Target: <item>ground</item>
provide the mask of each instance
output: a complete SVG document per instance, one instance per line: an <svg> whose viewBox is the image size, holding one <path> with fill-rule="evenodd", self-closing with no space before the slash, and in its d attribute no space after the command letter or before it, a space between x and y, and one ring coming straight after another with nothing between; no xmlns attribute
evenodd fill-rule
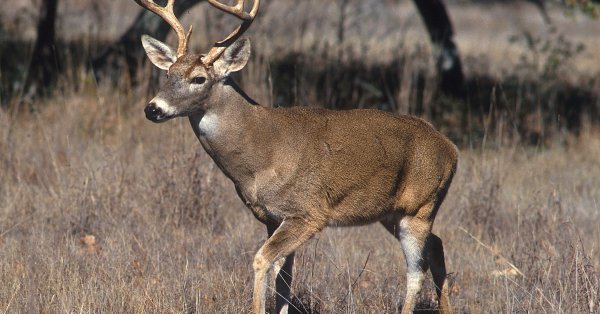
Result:
<svg viewBox="0 0 600 314"><path fill-rule="evenodd" d="M49 98L24 103L18 97L0 110L0 290L0 310L7 313L39 312L174 313L248 313L251 304L252 258L266 237L266 230L239 201L233 187L199 145L185 118L157 125L145 120L142 107L151 95L144 86L98 83L82 68L75 66ZM538 312L565 313L597 313L600 308L600 228L600 130L591 122L573 132L551 124L545 140L534 145L507 131L517 129L512 115L525 96L498 93L498 103L481 103L485 107L505 104L508 112L474 117L495 127L461 135L458 172L433 228L444 241L453 309L460 313ZM336 2L309 0L298 5L300 13L312 9L315 15L297 14L289 7L297 1L272 1L251 31L255 56L239 78L249 95L266 105L274 104L268 59L289 53L307 51L336 55L339 48L343 62L363 56L365 63L387 63L400 51L412 67L424 69L434 76L428 41L411 1L351 1L345 41L334 45L338 15ZM559 32L544 25L535 8L527 4L487 7L453 2L449 6L468 77L482 73L495 77L532 77L544 83L547 52L539 51L546 41L557 50L564 48L557 33L564 32L568 42L585 44L586 50L563 58L553 78L581 85L598 73L598 23L576 13L572 16L554 8L550 13ZM405 264L399 244L378 224L360 227L327 229L298 251L293 289L296 310L317 313L393 313L401 305L405 289ZM90 43L115 38L138 11L134 3L112 2L90 13L87 3L64 0L60 8L62 36L76 38L84 34ZM194 48L205 48L225 31L211 24L203 4L184 18L184 23L195 23ZM436 307L431 280L429 276L418 303L423 310ZM9 32L32 37L29 18L3 27ZM23 2L2 10L3 22L18 17ZM328 106L315 95L296 95L296 100L317 99L312 105ZM598 94L598 80L585 85ZM452 129L443 120L435 126L445 131ZM77 24L77 16L86 20L100 23ZM138 75L143 81L149 72L143 69ZM410 100L401 90L397 100ZM528 46L527 39L542 38L536 43ZM406 112L403 101L397 111ZM425 94L435 94L428 85ZM403 75L413 78L409 68Z"/></svg>

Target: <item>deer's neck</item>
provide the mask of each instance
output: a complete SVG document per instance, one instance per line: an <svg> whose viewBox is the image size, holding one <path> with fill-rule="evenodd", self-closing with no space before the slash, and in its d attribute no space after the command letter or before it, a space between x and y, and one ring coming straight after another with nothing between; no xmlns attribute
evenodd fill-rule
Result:
<svg viewBox="0 0 600 314"><path fill-rule="evenodd" d="M236 184L254 177L256 173L260 172L269 167L269 147L256 143L266 143L265 123L269 121L261 121L260 117L265 109L252 100L231 81L218 85L218 92L210 98L204 113L193 114L189 117L193 130L204 148L225 174L233 180Z"/></svg>

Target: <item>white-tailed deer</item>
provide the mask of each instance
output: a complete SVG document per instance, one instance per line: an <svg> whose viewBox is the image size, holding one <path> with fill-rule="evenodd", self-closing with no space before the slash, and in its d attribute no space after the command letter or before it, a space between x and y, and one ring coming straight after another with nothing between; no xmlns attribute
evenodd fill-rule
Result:
<svg viewBox="0 0 600 314"><path fill-rule="evenodd" d="M255 1L249 14L244 11L244 0L238 0L235 6L224 5L214 0L207 0L210 4L241 19L242 24L224 40L216 43L207 55L189 54L186 49L191 29L187 33L172 12L173 0L163 7L147 0L136 0L137 3L161 16L176 30L180 45L175 53L167 44L143 35L142 42L149 58L155 65L169 74L166 83L144 110L147 118L154 122L163 122L175 117L187 116L200 143L220 168L234 183L238 194L257 219L267 226L268 238L256 254L253 264L255 274L253 296L253 314L264 313L267 273L275 264L279 269L276 281L276 312L286 312L289 305L294 251L327 226L350 226L379 222L400 241L407 264L407 289L402 313L410 313L413 309L427 269L431 270L436 288L441 312L450 313L442 240L431 232L435 216L447 192L456 169L458 152L454 144L425 121L415 117L392 114L375 110L334 111L307 107L269 108L258 105L233 82L228 74L241 70L250 58L249 40L238 40L254 19L259 7L259 0Z"/></svg>

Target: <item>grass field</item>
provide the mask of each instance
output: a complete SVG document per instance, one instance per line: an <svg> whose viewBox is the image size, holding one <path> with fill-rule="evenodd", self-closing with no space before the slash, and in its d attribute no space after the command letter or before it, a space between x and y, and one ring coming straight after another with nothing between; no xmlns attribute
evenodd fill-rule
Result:
<svg viewBox="0 0 600 314"><path fill-rule="evenodd" d="M18 98L0 109L0 313L248 313L251 307L252 257L266 238L266 231L238 199L235 190L198 143L185 118L156 125L144 119L142 108L149 96L146 87L114 86L95 82L88 73L75 67L49 98L28 102ZM533 146L509 134L516 129L512 114L531 94L551 92L558 80L588 88L598 97L600 80L588 79L599 73L597 46L598 22L578 19L550 11L559 29L569 33L569 40L584 42L588 48L580 54L565 57L550 85L541 75L547 54L534 52L521 42L509 43L510 34L523 32L519 23L534 33L544 28L536 18L527 18L526 14L537 14L533 7L463 6L462 2L451 2L449 9L455 21L457 41L464 58L466 75L536 77L541 87L526 92L497 96L509 110L468 118L483 121L481 133L461 134L461 155L457 173L433 229L444 240L453 309L459 313L600 313L600 129L590 121L575 134L557 125L560 117L540 127L547 138ZM293 290L295 310L308 313L394 313L401 305L405 290L405 262L398 242L379 225L327 229L297 252ZM396 52L406 53L403 88L410 89L417 69L428 72L427 84L434 80L429 46L410 2L381 1L370 7L371 14L360 15L371 1L352 1L346 41L335 47L371 63L388 62ZM303 32L296 33L304 15L288 13L292 1L273 2L250 34L258 52L239 79L250 95L267 106L277 102L273 97L268 59L287 46L291 54L314 49L318 55L335 40L337 7L333 1L326 2ZM100 11L107 34L101 34L102 27L75 27L71 17L87 9L85 2L59 7L63 29L82 30L93 36L112 38L136 13L137 7L115 2ZM435 308L433 284L429 276L417 307L425 312ZM407 32L392 32L398 24L377 26L375 15L401 24ZM318 100L318 95L299 90L294 98L297 102ZM402 88L396 98L405 107L411 99ZM451 115L437 126L445 132L452 130ZM195 40L220 32L198 28ZM434 106L434 92L428 84L424 92ZM300 5L304 11L322 1L310 0ZM116 21L110 10L123 12L123 20ZM1 12L11 17L19 5ZM273 30L276 20L290 22ZM410 108L397 107L398 112L411 112ZM315 36L321 24L324 37ZM509 19L492 19L513 14ZM486 108L497 104L481 103Z"/></svg>
<svg viewBox="0 0 600 314"><path fill-rule="evenodd" d="M14 115L7 111L0 111L0 139L2 184L0 188L0 282L0 309L8 313L37 312L47 313L78 312L163 313L171 312L235 313L248 311L251 297L252 257L266 236L264 229L238 200L233 188L200 147L184 118L159 125L146 122L139 109L120 108L113 104L125 101L109 91L100 91L95 95L75 94L47 101L39 112ZM598 311L600 191L600 140L596 134L585 134L568 147L534 148L520 146L491 149L463 148L457 176L433 228L445 240L447 263L451 274L453 306L458 312L472 313L524 312L591 313ZM324 313L356 313L393 312L404 291L404 260L398 243L378 225L353 228L328 229L299 252L293 291L299 308ZM432 307L433 289L429 279L422 295L421 309Z"/></svg>

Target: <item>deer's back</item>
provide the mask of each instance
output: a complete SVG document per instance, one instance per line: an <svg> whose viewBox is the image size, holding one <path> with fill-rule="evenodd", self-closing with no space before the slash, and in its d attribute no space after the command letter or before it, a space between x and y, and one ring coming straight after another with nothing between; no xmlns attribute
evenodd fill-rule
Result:
<svg viewBox="0 0 600 314"><path fill-rule="evenodd" d="M414 212L425 202L433 197L454 172L457 156L456 147L444 136L423 120L415 117L395 115L375 110L332 111L321 109L301 107L286 109L273 109L280 117L273 120L277 127L270 133L277 133L278 143L287 143L274 148L274 166L267 171L263 187L263 199L274 202L273 208L289 208L292 212L297 208L327 208L320 211L331 223L340 225L362 223L379 219L384 214L402 211L409 215Z"/></svg>

